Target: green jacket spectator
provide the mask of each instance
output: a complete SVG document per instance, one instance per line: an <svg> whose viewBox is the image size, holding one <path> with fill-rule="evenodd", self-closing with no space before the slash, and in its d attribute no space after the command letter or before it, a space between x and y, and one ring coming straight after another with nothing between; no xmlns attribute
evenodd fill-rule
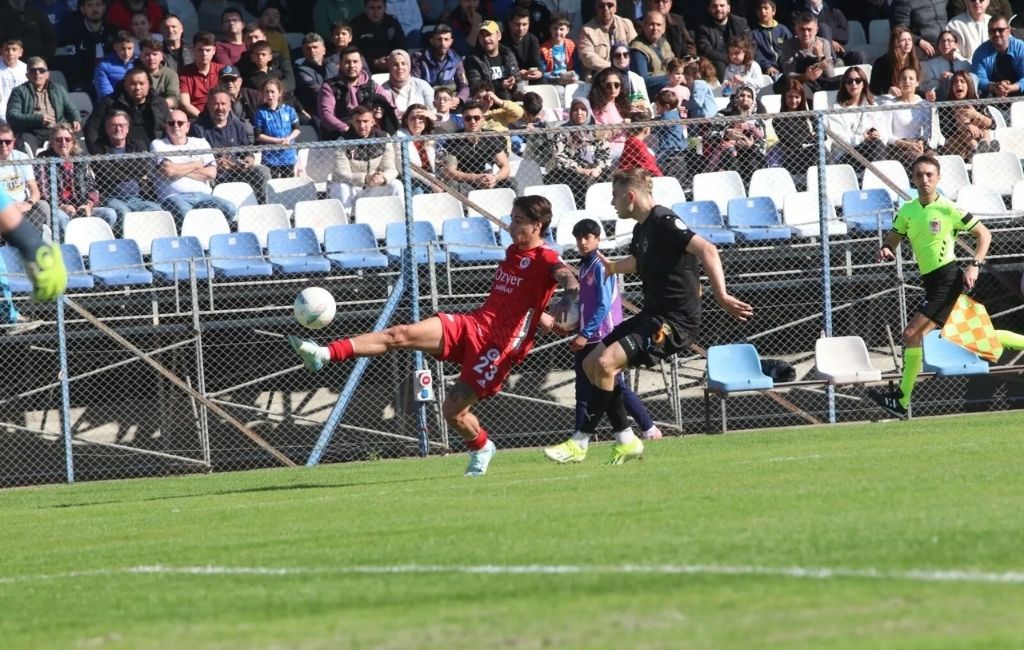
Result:
<svg viewBox="0 0 1024 650"><path fill-rule="evenodd" d="M49 128L66 121L75 130L81 129L81 115L72 102L67 91L61 86L50 82L45 62L36 56L26 61L30 72L28 81L14 88L9 99L6 116L7 121L18 138L20 144L27 144L36 150L48 139ZM38 107L39 99L38 95L43 95L48 99L43 107Z"/></svg>

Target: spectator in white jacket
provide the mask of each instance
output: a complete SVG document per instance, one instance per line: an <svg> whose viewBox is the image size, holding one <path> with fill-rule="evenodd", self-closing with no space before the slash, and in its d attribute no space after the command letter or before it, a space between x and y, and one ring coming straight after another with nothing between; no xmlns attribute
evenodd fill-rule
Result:
<svg viewBox="0 0 1024 650"><path fill-rule="evenodd" d="M850 67L843 74L834 105L828 116L828 125L837 137L853 147L871 162L885 158L888 136L889 116L884 112L872 110L876 105L868 85L868 77L860 67ZM832 162L837 163L848 163L853 165L856 170L860 171L864 168L840 146L834 145L832 149Z"/></svg>
<svg viewBox="0 0 1024 650"><path fill-rule="evenodd" d="M975 50L988 39L988 25L991 17L987 12L991 0L966 0L965 5L966 11L951 18L945 28L955 34L959 43L960 54L970 62Z"/></svg>
<svg viewBox="0 0 1024 650"><path fill-rule="evenodd" d="M411 58L408 52L404 50L393 50L389 56L388 64L389 70L389 80L383 84L383 88L391 93L397 116L400 118L411 104L421 104L427 106L433 106L434 90L429 83L424 80L411 75Z"/></svg>
<svg viewBox="0 0 1024 650"><path fill-rule="evenodd" d="M349 209L353 208L358 198L374 196L401 196L403 188L398 179L395 146L382 140L388 136L376 126L372 108L361 105L352 110L352 126L342 138L353 142L369 139L381 139L374 142L353 144L337 150L333 178L339 182L340 201Z"/></svg>

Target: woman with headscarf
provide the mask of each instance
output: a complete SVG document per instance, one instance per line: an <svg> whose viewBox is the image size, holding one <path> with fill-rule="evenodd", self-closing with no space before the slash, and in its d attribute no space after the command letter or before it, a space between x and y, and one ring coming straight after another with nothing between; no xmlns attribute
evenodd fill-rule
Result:
<svg viewBox="0 0 1024 650"><path fill-rule="evenodd" d="M630 70L631 60L631 52L627 43L617 42L611 47L611 59L612 65L622 76L624 88L624 94L632 109L650 109L651 104L644 79L638 74Z"/></svg>
<svg viewBox="0 0 1024 650"><path fill-rule="evenodd" d="M554 154L545 179L546 184L565 183L572 189L577 205L584 205L587 188L592 184L605 180L610 168L611 154L604 132L593 128L580 128L568 131L558 130L554 140ZM562 126L569 127L581 127L595 124L590 102L584 98L574 98L569 107L569 120Z"/></svg>
<svg viewBox="0 0 1024 650"><path fill-rule="evenodd" d="M709 169L733 170L739 172L745 184L749 184L754 171L766 165L765 153L767 147L765 122L757 115L756 90L750 86L741 86L734 91L729 104L719 115L726 116L744 116L745 120L725 122L723 128L712 136L713 146L709 156ZM706 146L704 154L708 154Z"/></svg>
<svg viewBox="0 0 1024 650"><path fill-rule="evenodd" d="M420 104L426 106L433 106L434 90L427 81L411 76L411 58L408 52L404 50L393 50L388 58L389 80L383 84L383 88L390 92L397 115L400 119L411 104Z"/></svg>

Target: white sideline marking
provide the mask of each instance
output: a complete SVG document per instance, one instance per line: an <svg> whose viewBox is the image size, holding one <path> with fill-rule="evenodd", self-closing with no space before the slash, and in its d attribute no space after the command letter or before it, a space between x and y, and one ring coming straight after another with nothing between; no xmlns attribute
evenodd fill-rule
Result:
<svg viewBox="0 0 1024 650"><path fill-rule="evenodd" d="M61 573L18 576L0 576L0 584L27 583L86 577L128 575L264 576L351 575L423 574L559 575L611 574L768 576L813 580L854 579L900 580L916 582L1024 584L1024 572L1010 571L999 573L959 569L890 571L871 568L786 567L710 565L624 565L610 566L588 565L477 565L473 566L408 564L387 566L323 567L262 567L142 565L133 567L76 571Z"/></svg>

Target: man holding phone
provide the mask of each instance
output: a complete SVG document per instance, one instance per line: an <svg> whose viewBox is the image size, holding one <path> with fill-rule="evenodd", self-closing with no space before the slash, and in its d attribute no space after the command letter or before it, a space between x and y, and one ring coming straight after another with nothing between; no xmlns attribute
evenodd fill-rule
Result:
<svg viewBox="0 0 1024 650"><path fill-rule="evenodd" d="M465 67L470 87L475 86L480 80L488 80L494 85L496 95L503 100L513 99L520 76L520 71L515 55L510 48L501 45L502 31L495 21L488 20L482 22L478 31L476 51L465 59Z"/></svg>
<svg viewBox="0 0 1024 650"><path fill-rule="evenodd" d="M809 12L799 14L795 20L795 36L785 41L782 46L780 57L784 74L777 83L785 83L786 78L793 76L799 78L810 95L819 90L829 89L835 86L834 75L835 58L829 41L818 36L818 25L816 17Z"/></svg>

